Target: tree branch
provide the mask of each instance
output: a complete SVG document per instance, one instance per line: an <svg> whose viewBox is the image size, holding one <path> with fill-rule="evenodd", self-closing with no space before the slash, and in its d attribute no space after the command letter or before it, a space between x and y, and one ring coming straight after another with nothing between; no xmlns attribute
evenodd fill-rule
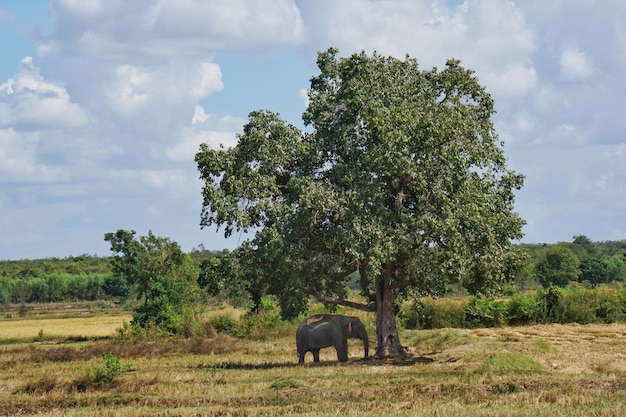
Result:
<svg viewBox="0 0 626 417"><path fill-rule="evenodd" d="M311 288L305 287L301 287L301 290L305 293L315 298L321 302L348 307L363 311L370 312L376 311L375 306L371 304L364 304L351 301L340 298L328 297Z"/></svg>

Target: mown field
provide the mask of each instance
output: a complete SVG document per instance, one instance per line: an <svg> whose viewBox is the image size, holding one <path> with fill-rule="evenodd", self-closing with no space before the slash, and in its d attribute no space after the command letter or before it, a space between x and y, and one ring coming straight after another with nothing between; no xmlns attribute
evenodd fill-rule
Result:
<svg viewBox="0 0 626 417"><path fill-rule="evenodd" d="M449 329L402 332L403 342L412 355L404 361L364 360L359 340L350 343L350 361L339 365L332 349L322 351L321 364L313 365L309 355L304 366L297 365L294 338L296 323L284 327L266 338L240 339L220 334L200 339L168 339L133 341L113 337L116 328L130 317L119 313L89 317L68 315L50 318L16 317L0 320L0 416L376 416L626 416L626 325L544 325L467 330ZM369 332L374 350L374 333Z"/></svg>

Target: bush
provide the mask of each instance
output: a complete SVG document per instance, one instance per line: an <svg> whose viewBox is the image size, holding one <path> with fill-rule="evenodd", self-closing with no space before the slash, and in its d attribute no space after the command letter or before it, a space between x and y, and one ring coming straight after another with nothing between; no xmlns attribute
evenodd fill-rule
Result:
<svg viewBox="0 0 626 417"><path fill-rule="evenodd" d="M564 288L554 286L531 293L517 293L507 300L495 300L479 297L461 299L455 298L425 298L416 303L403 305L398 314L399 323L405 328L415 328L424 329L469 327L470 328L510 325L525 325L541 323L577 323L581 324L622 322L626 320L626 288L611 288L606 286L594 288L575 282Z"/></svg>
<svg viewBox="0 0 626 417"><path fill-rule="evenodd" d="M419 302L401 309L399 316L405 328L429 329L440 328L459 328L464 327L463 314L467 306L467 300L463 299L445 299L425 298Z"/></svg>
<svg viewBox="0 0 626 417"><path fill-rule="evenodd" d="M560 323L568 323L575 322L580 324L597 323L609 323L626 319L624 311L626 298L626 292L623 290L616 290L606 287L592 288L588 288L578 283L571 283L567 288L555 290L551 296L549 291L546 296L547 302L552 304L548 315L551 322ZM553 295L556 292L558 296Z"/></svg>
<svg viewBox="0 0 626 417"><path fill-rule="evenodd" d="M224 314L216 316L209 320L209 324L213 327L216 332L221 333L229 334L234 336L237 332L238 324L238 320L234 318L230 315Z"/></svg>
<svg viewBox="0 0 626 417"><path fill-rule="evenodd" d="M598 292L599 298L597 301L595 315L605 323L609 323L618 322L626 320L626 293L624 290L620 291L613 291L606 289L600 289Z"/></svg>
<svg viewBox="0 0 626 417"><path fill-rule="evenodd" d="M465 326L470 328L485 327L495 327L502 326L507 324L507 314L508 308L506 302L502 301L495 301L487 298L479 297L472 297L469 304L464 312L463 319Z"/></svg>
<svg viewBox="0 0 626 417"><path fill-rule="evenodd" d="M239 338L248 338L262 340L278 336L282 336L293 331L292 323L281 319L280 310L275 303L262 303L258 312L250 311L242 316L238 319L229 314L222 314L212 317L207 324L216 332L230 335Z"/></svg>
<svg viewBox="0 0 626 417"><path fill-rule="evenodd" d="M99 388L111 384L120 374L131 371L131 365L121 363L121 356L113 355L110 351L103 354L103 365L94 367L88 369L83 377L76 380L73 384L78 391L85 391L90 388Z"/></svg>
<svg viewBox="0 0 626 417"><path fill-rule="evenodd" d="M282 319L279 308L268 310L260 310L258 313L250 312L241 317L241 325L237 336L262 340L270 339L278 336L282 336L292 332L292 328L289 322Z"/></svg>
<svg viewBox="0 0 626 417"><path fill-rule="evenodd" d="M536 324L546 321L546 305L545 300L537 296L537 292L530 294L515 294L509 303L508 310L508 324L515 325Z"/></svg>

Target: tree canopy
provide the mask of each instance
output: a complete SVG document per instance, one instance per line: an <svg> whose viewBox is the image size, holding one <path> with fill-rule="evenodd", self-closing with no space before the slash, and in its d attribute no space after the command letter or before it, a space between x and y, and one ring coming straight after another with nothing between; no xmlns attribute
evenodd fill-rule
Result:
<svg viewBox="0 0 626 417"><path fill-rule="evenodd" d="M198 267L191 257L183 252L178 244L168 238L155 236L150 230L148 235L135 238L136 231L119 229L115 232L106 233L104 239L111 244L111 250L114 254L111 259L112 268L114 273L124 276L135 291L138 298L143 298L143 305L136 308L133 315L133 323L143 328L156 327L171 333L177 333L184 324L185 317L195 300L198 274Z"/></svg>
<svg viewBox="0 0 626 417"><path fill-rule="evenodd" d="M440 294L450 283L460 282L473 293L491 294L513 276L520 258L510 240L521 238L523 221L513 210L514 192L522 187L524 177L506 168L506 158L491 121L494 110L493 100L471 71L463 68L458 60L449 60L443 69L420 70L417 61L409 56L400 59L362 52L341 59L334 48L318 54L319 74L311 79L308 107L302 116L307 129L302 131L269 111L252 111L235 148L212 149L204 143L195 157L204 184L201 226L222 225L227 236L237 229L256 232L244 252L265 284L262 290L278 296L284 316L294 316L306 310L309 295L320 300L376 312L377 354L383 356L403 355L395 322L394 309L400 297L412 291L421 294ZM348 300L347 281L357 271L363 300Z"/></svg>

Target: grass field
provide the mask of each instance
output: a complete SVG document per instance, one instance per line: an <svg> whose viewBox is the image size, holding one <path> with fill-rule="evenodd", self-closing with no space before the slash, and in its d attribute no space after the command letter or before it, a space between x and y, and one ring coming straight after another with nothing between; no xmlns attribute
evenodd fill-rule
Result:
<svg viewBox="0 0 626 417"><path fill-rule="evenodd" d="M0 321L0 343L6 342L12 340L17 341L27 339L52 339L50 340L85 338L101 338L114 335L116 330L121 327L124 321L129 322L132 318L130 314L123 315L83 317L71 318L51 318L10 320Z"/></svg>
<svg viewBox="0 0 626 417"><path fill-rule="evenodd" d="M626 416L626 325L548 325L469 330L453 329L402 332L403 342L412 355L405 361L363 360L359 341L350 342L350 361L339 365L332 349L323 350L320 364L312 364L310 355L304 367L297 365L294 340L295 325L270 340L243 340L222 335L201 339L163 339L152 341L131 342L114 338L76 341L76 336L86 336L90 328L96 338L110 334L115 321L124 318L99 316L102 327L75 317L60 319L59 327L47 326L53 321L12 319L0 322L4 342L0 343L0 415L23 416L425 416ZM119 361L108 367L117 371L110 380L97 378L107 366L104 356L108 351ZM39 329L50 336L38 341ZM32 330L21 336L17 334L27 327Z"/></svg>

